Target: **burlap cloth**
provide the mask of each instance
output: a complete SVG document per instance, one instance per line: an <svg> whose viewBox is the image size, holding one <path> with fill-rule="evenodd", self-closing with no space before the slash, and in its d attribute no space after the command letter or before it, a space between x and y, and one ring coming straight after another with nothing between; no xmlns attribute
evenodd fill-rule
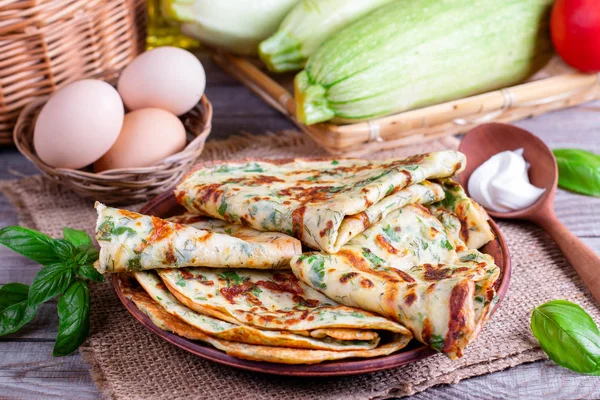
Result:
<svg viewBox="0 0 600 400"><path fill-rule="evenodd" d="M207 361L178 349L149 332L131 317L119 301L109 284L92 284L92 331L81 352L91 367L93 377L100 391L106 398L125 399L177 399L181 398L240 399L365 399L409 395L439 384L454 383L466 378L545 358L529 331L529 316L532 308L548 300L562 298L580 303L598 321L599 313L582 283L546 234L530 224L501 222L500 226L508 243L512 257L513 273L508 293L498 310L475 343L469 346L464 357L456 361L438 355L407 366L375 373L343 378L305 379L270 376L242 371ZM95 217L92 201L77 196L40 177L36 176L4 184L4 192L18 209L22 223L58 237L64 226L93 231ZM254 157L320 156L325 155L309 138L294 132L256 137L240 137L218 142L209 142L201 160ZM457 147L457 139L442 140L399 150L372 154L372 158L396 156Z"/></svg>

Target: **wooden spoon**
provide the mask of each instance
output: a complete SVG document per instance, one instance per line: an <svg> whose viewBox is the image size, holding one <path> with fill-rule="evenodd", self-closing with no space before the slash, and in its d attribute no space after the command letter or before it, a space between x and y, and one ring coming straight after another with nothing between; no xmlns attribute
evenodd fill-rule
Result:
<svg viewBox="0 0 600 400"><path fill-rule="evenodd" d="M527 131L511 125L496 123L490 123L478 126L466 134L459 148L467 157L467 167L459 176L460 181L464 188L468 188L467 183L473 171L492 156L500 152L508 150L524 149L523 156L530 165L529 177L532 184L546 190L539 200L528 208L510 212L498 212L487 210L490 215L496 218L521 219L530 221L538 225L548 232L586 285L596 300L600 303L600 256L585 244L557 219L554 209L554 201L558 179L558 171L555 157L552 152L539 138Z"/></svg>

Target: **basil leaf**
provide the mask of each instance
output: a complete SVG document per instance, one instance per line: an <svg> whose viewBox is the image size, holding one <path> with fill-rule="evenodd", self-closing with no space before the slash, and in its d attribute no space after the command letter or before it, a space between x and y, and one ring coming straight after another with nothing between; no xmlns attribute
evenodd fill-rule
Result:
<svg viewBox="0 0 600 400"><path fill-rule="evenodd" d="M600 332L593 320L579 305L563 300L555 300L546 303L534 309L531 318L531 330L546 354L557 364L576 372L593 375L600 375Z"/></svg>
<svg viewBox="0 0 600 400"><path fill-rule="evenodd" d="M92 241L90 237L86 232L69 228L64 228L63 233L64 239L74 245L79 251L79 257L83 254L87 255L89 258L79 264L84 264L88 260L92 263L97 260L99 255L99 251L93 246Z"/></svg>
<svg viewBox="0 0 600 400"><path fill-rule="evenodd" d="M29 306L26 299L3 309L0 313L0 336L1 336L13 333L17 331L34 318L38 307L37 305Z"/></svg>
<svg viewBox="0 0 600 400"><path fill-rule="evenodd" d="M18 226L9 226L4 228L0 229L0 243L21 254L43 265L47 265L55 263L60 260L55 250L55 240L49 236L34 230Z"/></svg>
<svg viewBox="0 0 600 400"><path fill-rule="evenodd" d="M71 243L64 239L55 239L54 242L53 247L56 253L59 257L61 261L69 261L74 262L76 257L79 253L78 249Z"/></svg>
<svg viewBox="0 0 600 400"><path fill-rule="evenodd" d="M1 312L8 307L20 302L28 300L27 299L29 287L30 286L19 283L11 283L3 285L0 289L0 312Z"/></svg>
<svg viewBox="0 0 600 400"><path fill-rule="evenodd" d="M557 161L559 173L558 185L562 188L586 195L600 197L600 155L595 154L587 151L576 149L554 149L553 152Z"/></svg>
<svg viewBox="0 0 600 400"><path fill-rule="evenodd" d="M99 256L99 252L95 247L91 246L82 250L80 247L80 251L82 251L87 255L86 262L83 263L93 263L98 260Z"/></svg>
<svg viewBox="0 0 600 400"><path fill-rule="evenodd" d="M36 276L29 289L29 296L28 303L31 305L40 304L53 298L64 292L71 283L74 276L73 269L61 263L50 265L41 269Z"/></svg>
<svg viewBox="0 0 600 400"><path fill-rule="evenodd" d="M87 279L94 281L100 282L104 282L104 278L102 274L101 274L90 264L84 264L86 265L81 265L77 268L76 273L80 276Z"/></svg>
<svg viewBox="0 0 600 400"><path fill-rule="evenodd" d="M63 228L63 235L64 239L71 243L76 247L87 246L85 247L92 246L91 239L86 232L70 228Z"/></svg>
<svg viewBox="0 0 600 400"><path fill-rule="evenodd" d="M64 356L73 352L83 343L89 332L90 315L89 310L89 292L85 283L80 280L76 280L69 287L60 299L58 303L59 329L57 339L53 351L53 356Z"/></svg>

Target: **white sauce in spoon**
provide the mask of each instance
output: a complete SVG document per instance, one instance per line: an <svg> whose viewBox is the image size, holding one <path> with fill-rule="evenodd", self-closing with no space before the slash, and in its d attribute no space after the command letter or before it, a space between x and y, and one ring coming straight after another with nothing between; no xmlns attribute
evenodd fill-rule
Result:
<svg viewBox="0 0 600 400"><path fill-rule="evenodd" d="M485 208L491 210L499 212L508 212L523 209L532 205L541 197L545 190L534 186L530 183L528 176L529 165L523 157L523 148L513 151L504 151L493 156L477 168L472 174L468 183L468 190L471 197Z"/></svg>

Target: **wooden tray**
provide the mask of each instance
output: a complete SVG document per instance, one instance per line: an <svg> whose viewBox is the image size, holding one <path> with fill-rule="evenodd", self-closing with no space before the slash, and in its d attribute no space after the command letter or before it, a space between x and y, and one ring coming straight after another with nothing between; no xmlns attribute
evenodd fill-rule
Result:
<svg viewBox="0 0 600 400"><path fill-rule="evenodd" d="M524 84L423 108L400 113L368 121L344 125L325 123L306 126L295 119L295 102L293 96L293 74L269 75L258 60L240 57L220 52L213 52L213 58L219 66L239 80L273 107L285 115L332 155L358 156L379 150L393 148L464 132L478 124L491 121L508 122L542 114L554 110L570 107L600 98L599 77L595 74L579 73L567 66L557 57Z"/></svg>
<svg viewBox="0 0 600 400"><path fill-rule="evenodd" d="M190 340L163 330L153 324L149 318L139 310L135 304L123 295L118 282L119 278L117 274L113 274L112 281L113 286L118 296L129 312L146 328L163 339L191 353L203 358L222 364L246 370L279 375L313 377L354 375L388 369L404 365L432 356L437 352L413 340L407 347L398 352L388 356L368 359L354 359L328 362L312 365L293 365L251 361L244 360L233 357L204 343ZM511 265L509 252L503 236L494 222L490 220L496 239L482 248L483 252L492 255L502 272L496 289L499 300L493 311L494 313L508 290L511 272ZM141 208L140 213L166 218L184 212L183 207L178 204L172 192L168 191L154 199Z"/></svg>

